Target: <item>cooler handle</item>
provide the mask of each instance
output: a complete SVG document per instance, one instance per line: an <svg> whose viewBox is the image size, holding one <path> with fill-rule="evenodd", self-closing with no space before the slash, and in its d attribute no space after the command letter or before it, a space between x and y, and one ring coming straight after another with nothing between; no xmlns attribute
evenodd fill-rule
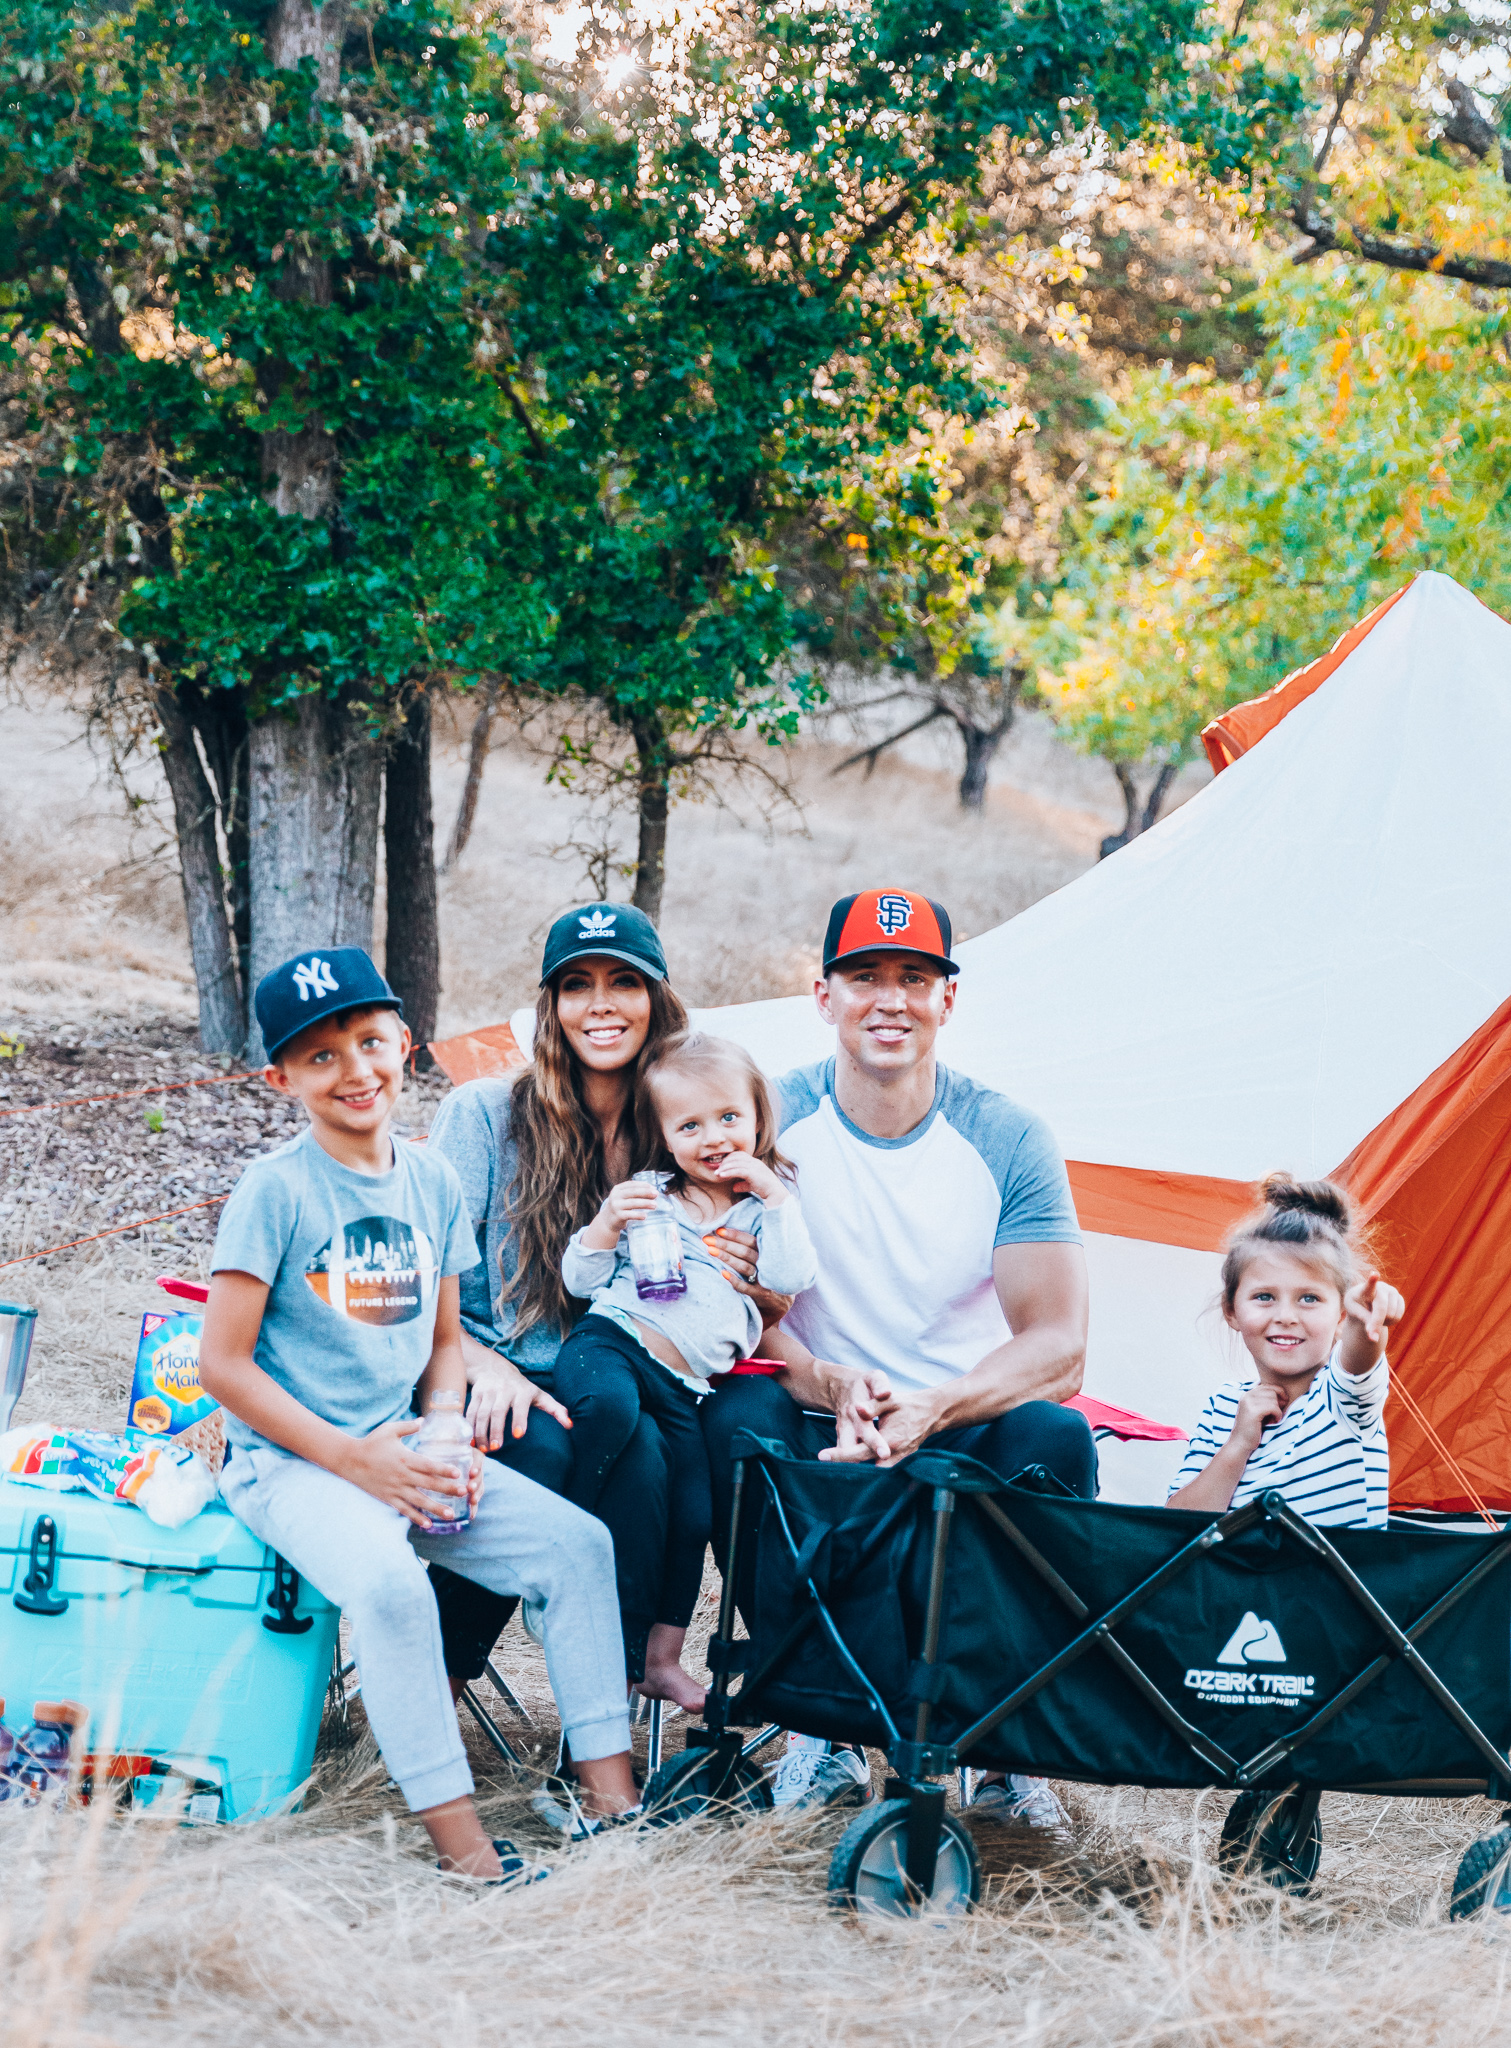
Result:
<svg viewBox="0 0 1511 2048"><path fill-rule="evenodd" d="M262 1616L262 1626L270 1632L288 1635L302 1635L313 1626L313 1616L298 1617L295 1611L300 1587L299 1575L283 1557L275 1551L273 1585L266 1605L275 1612Z"/></svg>
<svg viewBox="0 0 1511 2048"><path fill-rule="evenodd" d="M67 1610L69 1603L67 1598L53 1592L58 1558L58 1539L56 1523L50 1515L40 1515L33 1527L29 1553L29 1568L21 1589L13 1597L13 1604L20 1610L41 1616L59 1616Z"/></svg>

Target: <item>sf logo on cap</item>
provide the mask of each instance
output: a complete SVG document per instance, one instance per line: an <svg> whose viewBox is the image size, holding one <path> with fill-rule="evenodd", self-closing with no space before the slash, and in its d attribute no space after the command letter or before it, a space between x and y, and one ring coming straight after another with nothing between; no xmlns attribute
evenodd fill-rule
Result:
<svg viewBox="0 0 1511 2048"><path fill-rule="evenodd" d="M328 963L317 956L313 956L309 962L296 964L293 971L294 980L298 989L301 1002L330 993L337 992L339 986Z"/></svg>
<svg viewBox="0 0 1511 2048"><path fill-rule="evenodd" d="M606 913L602 908L579 914L580 937L586 938L615 936L616 913Z"/></svg>
<svg viewBox="0 0 1511 2048"><path fill-rule="evenodd" d="M912 904L904 894L884 893L877 898L876 920L880 929L889 936L905 929L911 921L913 914Z"/></svg>

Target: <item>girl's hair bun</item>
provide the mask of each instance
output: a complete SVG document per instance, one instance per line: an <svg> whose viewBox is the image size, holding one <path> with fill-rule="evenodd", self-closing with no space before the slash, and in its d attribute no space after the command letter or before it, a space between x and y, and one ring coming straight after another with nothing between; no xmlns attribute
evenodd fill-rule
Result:
<svg viewBox="0 0 1511 2048"><path fill-rule="evenodd" d="M1271 1245L1303 1258L1326 1274L1342 1295L1361 1276L1370 1253L1368 1233L1359 1226L1352 1203L1343 1189L1327 1180L1301 1182L1286 1172L1271 1172L1258 1187L1260 1206L1239 1225L1227 1241L1222 1284L1222 1307L1231 1315L1244 1270L1251 1259Z"/></svg>
<svg viewBox="0 0 1511 2048"><path fill-rule="evenodd" d="M1299 1182L1286 1172L1275 1172L1266 1177L1260 1188L1261 1199L1266 1206L1280 1212L1301 1212L1312 1215L1330 1224L1346 1237L1352 1231L1354 1221L1352 1207L1343 1191L1329 1180Z"/></svg>

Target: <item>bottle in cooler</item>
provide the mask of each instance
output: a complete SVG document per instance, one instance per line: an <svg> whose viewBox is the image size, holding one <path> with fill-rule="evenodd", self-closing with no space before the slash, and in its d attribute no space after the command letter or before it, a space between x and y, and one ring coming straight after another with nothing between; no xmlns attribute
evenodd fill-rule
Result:
<svg viewBox="0 0 1511 2048"><path fill-rule="evenodd" d="M649 1216L630 1225L627 1230L628 1247L638 1296L643 1300L672 1301L686 1292L687 1283L683 1263L678 1215L665 1191L671 1175L653 1170L644 1170L633 1174L632 1179L655 1186L658 1204Z"/></svg>
<svg viewBox="0 0 1511 2048"><path fill-rule="evenodd" d="M460 1392L444 1391L431 1395L428 1411L418 1431L407 1439L412 1452L453 1466L458 1479L465 1484L472 1464L472 1432L464 1414L464 1397ZM436 1504L434 1518L423 1525L428 1534L457 1534L469 1525L470 1509L466 1494L427 1493L426 1498Z"/></svg>

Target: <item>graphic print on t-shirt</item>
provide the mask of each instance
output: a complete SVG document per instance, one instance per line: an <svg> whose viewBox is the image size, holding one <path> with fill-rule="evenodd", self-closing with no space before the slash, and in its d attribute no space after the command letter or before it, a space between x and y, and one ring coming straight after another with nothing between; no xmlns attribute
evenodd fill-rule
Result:
<svg viewBox="0 0 1511 2048"><path fill-rule="evenodd" d="M407 1322L419 1316L436 1283L437 1259L434 1246L426 1233L394 1217L368 1216L347 1224L312 1257L304 1275L315 1294L332 1308L360 1323L384 1326Z"/></svg>

